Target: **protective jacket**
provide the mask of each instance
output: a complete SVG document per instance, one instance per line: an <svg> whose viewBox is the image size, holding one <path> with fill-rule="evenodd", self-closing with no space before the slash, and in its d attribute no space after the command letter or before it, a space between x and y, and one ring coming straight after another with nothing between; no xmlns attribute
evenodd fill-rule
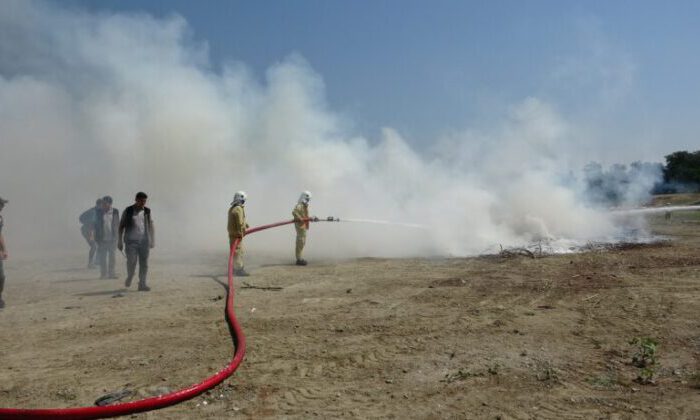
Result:
<svg viewBox="0 0 700 420"><path fill-rule="evenodd" d="M302 203L298 203L294 208L292 214L294 218L295 222L295 227L299 230L309 230L309 223L308 219L309 217L308 210L308 206Z"/></svg>
<svg viewBox="0 0 700 420"><path fill-rule="evenodd" d="M227 227L230 240L231 239L239 238L243 238L245 232L248 227L245 214L244 206L237 204L230 207L228 214L228 225Z"/></svg>

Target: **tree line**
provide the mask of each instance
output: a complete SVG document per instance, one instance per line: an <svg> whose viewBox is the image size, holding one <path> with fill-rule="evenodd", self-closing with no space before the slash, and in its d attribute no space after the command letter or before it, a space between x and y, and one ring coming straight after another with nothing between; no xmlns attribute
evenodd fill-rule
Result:
<svg viewBox="0 0 700 420"><path fill-rule="evenodd" d="M680 151L675 152L666 156L666 164L663 170L664 187L668 193L685 192L700 192L700 150L694 152Z"/></svg>
<svg viewBox="0 0 700 420"><path fill-rule="evenodd" d="M599 163L592 162L583 167L583 174L585 190L585 197L592 203L597 205L614 206L640 203L646 200L650 195L657 194L700 192L700 150L694 152L678 151L665 156L666 163L635 162L630 165L615 164L606 169Z"/></svg>

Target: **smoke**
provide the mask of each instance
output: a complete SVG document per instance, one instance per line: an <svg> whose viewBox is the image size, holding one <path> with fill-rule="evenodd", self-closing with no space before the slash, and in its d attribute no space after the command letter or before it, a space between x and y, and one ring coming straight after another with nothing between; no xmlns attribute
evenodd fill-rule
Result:
<svg viewBox="0 0 700 420"><path fill-rule="evenodd" d="M605 171L600 163L593 162L584 166L585 189L586 198L593 204L608 207L632 207L649 201L652 191L662 188L663 165L659 164L637 162L631 163L629 170L626 165L615 164Z"/></svg>
<svg viewBox="0 0 700 420"><path fill-rule="evenodd" d="M102 195L112 195L119 210L131 204L136 191L147 191L155 222L159 247L171 250L227 249L226 212L235 190L248 191L247 215L251 226L288 219L300 191L309 189L313 194L311 214L424 224L432 227L429 232L399 227L354 224L312 224L307 252L316 255L357 256L462 255L478 253L496 244L517 245L540 239L595 240L616 237L620 229L608 214L583 205L581 184L572 185L565 175L571 171L571 146L576 129L559 114L554 106L534 97L513 106L495 128L457 133L438 140L425 150L412 149L396 130L385 127L376 138L365 138L347 129L344 117L330 110L324 99L324 81L300 55L292 54L269 68L261 81L241 63L231 62L214 71L209 63L207 44L196 41L186 22L178 16L157 19L145 14L93 14L56 8L39 2L7 1L0 4L0 125L3 129L0 157L0 195L11 200L5 210L7 243L14 254L80 247L78 215ZM247 248L292 255L293 229L263 232L247 240Z"/></svg>

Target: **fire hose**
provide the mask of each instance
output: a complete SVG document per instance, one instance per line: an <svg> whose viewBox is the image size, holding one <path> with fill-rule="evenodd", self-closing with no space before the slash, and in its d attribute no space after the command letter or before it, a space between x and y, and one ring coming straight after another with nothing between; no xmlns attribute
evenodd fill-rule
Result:
<svg viewBox="0 0 700 420"><path fill-rule="evenodd" d="M113 417L154 410L170 406L193 398L216 386L232 375L242 361L245 353L245 338L242 329L235 316L233 301L234 294L233 281L234 274L233 263L236 248L241 240L236 239L230 248L228 264L228 283L225 315L232 337L235 349L233 357L229 364L214 375L198 383L183 389L166 394L134 401L103 406L94 406L70 408L21 409L13 408L0 408L0 419L40 419L44 418L57 419L89 419ZM245 231L247 235L260 231L293 223L294 219L281 222L251 228ZM330 221L339 221L338 218L329 217L325 219L314 218L307 219L311 222Z"/></svg>

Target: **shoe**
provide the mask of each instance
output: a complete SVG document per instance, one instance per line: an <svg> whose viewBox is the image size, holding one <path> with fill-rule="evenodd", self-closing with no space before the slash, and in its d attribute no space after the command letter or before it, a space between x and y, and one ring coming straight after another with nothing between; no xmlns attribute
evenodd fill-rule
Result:
<svg viewBox="0 0 700 420"><path fill-rule="evenodd" d="M138 291L143 291L147 292L151 290L150 287L146 286L139 286L138 289Z"/></svg>
<svg viewBox="0 0 700 420"><path fill-rule="evenodd" d="M0 297L0 309L1 309L5 307L5 304L4 299L3 301Z"/></svg>
<svg viewBox="0 0 700 420"><path fill-rule="evenodd" d="M235 270L234 275L240 277L246 277L251 275L243 269L238 269L240 270Z"/></svg>
<svg viewBox="0 0 700 420"><path fill-rule="evenodd" d="M128 276L125 280L125 284L124 282L125 287L130 287L132 282L132 278L128 278Z"/></svg>
<svg viewBox="0 0 700 420"><path fill-rule="evenodd" d="M300 259L296 261L296 265L301 266L305 266L307 265L307 261L303 259Z"/></svg>

